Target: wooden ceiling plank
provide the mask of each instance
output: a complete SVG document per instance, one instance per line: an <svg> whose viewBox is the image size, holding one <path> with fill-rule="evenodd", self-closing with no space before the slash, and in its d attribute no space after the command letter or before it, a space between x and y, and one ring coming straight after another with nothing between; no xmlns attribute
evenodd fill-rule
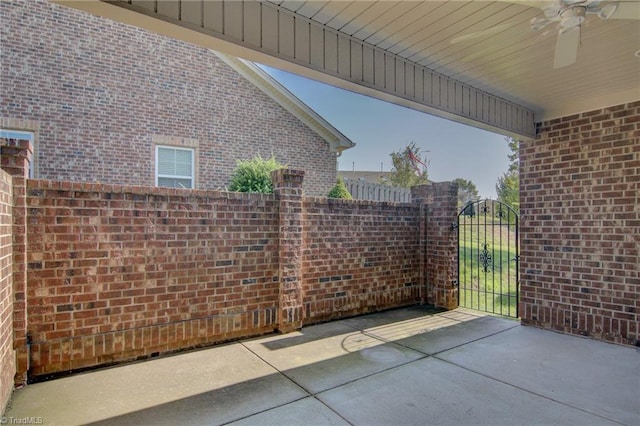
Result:
<svg viewBox="0 0 640 426"><path fill-rule="evenodd" d="M380 37L375 35L380 32L387 24L416 6L416 4L412 2L394 1L396 2L388 2L388 6L392 6L386 10L386 11L377 17L367 25L353 35L354 37L372 44L368 39L373 36Z"/></svg>
<svg viewBox="0 0 640 426"><path fill-rule="evenodd" d="M528 48L521 49L522 45L515 45L511 51L500 50L491 55L485 55L474 63L474 67L466 70L465 75L473 74L476 80L482 79L485 74L499 77L502 71L516 67L521 71L512 77L520 79L529 77L532 82L542 77L557 80L564 73L569 73L568 79L575 78L577 72L589 74L596 64L573 68L569 67L557 70L552 69L553 54L555 47L555 34L551 34L545 42L546 46L542 48L536 43ZM584 60L583 56L592 59L594 55L601 58L612 53L610 39L604 35L615 33L619 35L613 39L625 40L625 35L632 35L635 24L621 20L603 25L589 27L591 31L583 30L582 35L583 39L579 54L578 61ZM634 37L627 37L631 47L629 56L629 60L638 60L631 57L635 44L630 41ZM461 78L460 74L450 73L455 78ZM599 61L610 67L610 61ZM636 36L640 38L640 30L636 28ZM542 62L546 63L546 67L539 66ZM479 69L486 69L484 74ZM457 65L455 69L463 69ZM534 36L533 41L537 41Z"/></svg>
<svg viewBox="0 0 640 426"><path fill-rule="evenodd" d="M430 25L435 21L434 15L441 9L450 9L453 3L431 2L423 2L413 9L400 16L386 27L381 32L391 34L374 43L379 47L386 50L387 48L425 28L425 26Z"/></svg>
<svg viewBox="0 0 640 426"><path fill-rule="evenodd" d="M419 15L424 12L424 9L431 3L413 3L407 2L404 10L401 14L397 14L393 19L388 19L384 24L380 26L378 31L364 40L376 46L380 43L395 35L405 27L407 21L412 20L414 16ZM397 13L400 9L394 9Z"/></svg>
<svg viewBox="0 0 640 426"><path fill-rule="evenodd" d="M348 7L349 2L342 0L334 0L326 3L324 7L317 12L312 18L315 21L320 23L324 25L335 17L340 15L344 9Z"/></svg>
<svg viewBox="0 0 640 426"><path fill-rule="evenodd" d="M355 37L357 33L365 28L393 7L395 3L391 1L386 1L382 2L375 2L368 8L361 13L340 29L342 32ZM355 2L359 3L361 2L357 1Z"/></svg>
<svg viewBox="0 0 640 426"><path fill-rule="evenodd" d="M452 36L458 32L460 27L465 28L472 25L475 20L482 20L498 12L506 7L503 3L490 3L488 7L480 2L472 2L470 3L463 3L464 6L458 9L446 18L439 21L430 27L428 37L423 37L421 41L411 46L416 52L412 55L406 55L408 59L419 62L418 58L422 59L426 58L435 52L439 43L448 43Z"/></svg>
<svg viewBox="0 0 640 426"><path fill-rule="evenodd" d="M420 62L429 68L433 63L444 64L457 61L472 54L479 55L499 48L506 43L512 43L516 40L526 38L520 29L523 24L527 26L531 18L531 14L519 8L508 7L480 21L481 25L477 25L461 31L433 46L426 60ZM456 38L469 37L456 42Z"/></svg>
<svg viewBox="0 0 640 426"><path fill-rule="evenodd" d="M301 8L306 2L305 0L286 0L282 1L271 1L272 3L277 4L281 7L289 10L293 12L297 12L297 10Z"/></svg>
<svg viewBox="0 0 640 426"><path fill-rule="evenodd" d="M353 21L364 14L367 10L375 5L375 2L362 0L360 1L351 1L345 9L338 15L326 23L328 27L345 32L345 28Z"/></svg>

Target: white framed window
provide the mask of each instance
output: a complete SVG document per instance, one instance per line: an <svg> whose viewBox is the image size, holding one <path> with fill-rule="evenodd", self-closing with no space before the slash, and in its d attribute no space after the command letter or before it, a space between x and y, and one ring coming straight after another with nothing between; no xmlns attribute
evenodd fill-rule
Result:
<svg viewBox="0 0 640 426"><path fill-rule="evenodd" d="M6 129L0 128L0 137L3 138L18 139L25 140L29 140L33 146L35 142L35 137L34 132L29 131ZM34 175L34 168L32 163L30 163L29 168L29 172L28 177L33 179ZM35 159L35 152L34 157Z"/></svg>
<svg viewBox="0 0 640 426"><path fill-rule="evenodd" d="M179 188L194 188L194 149L169 146L156 145L156 186Z"/></svg>

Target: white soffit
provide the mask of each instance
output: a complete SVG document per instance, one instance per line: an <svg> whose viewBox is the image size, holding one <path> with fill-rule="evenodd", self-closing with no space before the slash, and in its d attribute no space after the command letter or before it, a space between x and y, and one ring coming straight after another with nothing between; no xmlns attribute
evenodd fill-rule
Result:
<svg viewBox="0 0 640 426"><path fill-rule="evenodd" d="M640 99L640 58L634 55L640 48L640 21L624 19L601 19L595 14L587 14L582 26L576 63L559 69L553 68L558 23L554 22L541 30L532 30L531 21L544 15L541 8L550 1L457 1L243 1L169 0L160 1L58 1L64 4L227 53L291 71L354 91L502 134L527 138L535 136L535 122ZM621 1L628 10L636 1Z"/></svg>

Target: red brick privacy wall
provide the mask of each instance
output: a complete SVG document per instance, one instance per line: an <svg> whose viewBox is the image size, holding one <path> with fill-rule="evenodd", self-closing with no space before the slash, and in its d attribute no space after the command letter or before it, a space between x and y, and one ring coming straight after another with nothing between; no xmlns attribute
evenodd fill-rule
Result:
<svg viewBox="0 0 640 426"><path fill-rule="evenodd" d="M455 248L455 240L440 237L450 231L434 226L454 214L457 194L448 184L434 184L416 191L430 196L411 205L362 201L341 201L302 197L304 172L286 169L273 172L274 195L265 195L23 179L31 153L29 141L0 140L3 167L13 172L11 192L0 199L12 207L4 221L11 226L12 239L0 238L8 259L13 287L4 313L13 306L12 325L16 383L24 383L28 372L34 377L136 359L271 331L291 331L309 323L420 302L439 289L447 290L449 283L440 279L452 272L437 273L429 268L450 268L448 264L427 261L433 246L448 252ZM328 280L323 265L333 269ZM11 360L2 370L12 373ZM445 212L447 204L455 207L452 212ZM325 306L332 306L335 312L328 313ZM309 287L317 281L324 286Z"/></svg>
<svg viewBox="0 0 640 426"><path fill-rule="evenodd" d="M322 198L304 198L304 245L302 258L305 323L311 323L378 310L382 307L386 308L419 303L424 289L420 277L419 242L420 207L416 205L354 200L342 200Z"/></svg>
<svg viewBox="0 0 640 426"><path fill-rule="evenodd" d="M28 181L27 223L28 243L27 269L28 275L27 293L28 329L31 339L31 376L126 360L271 331L275 328L278 300L278 209L273 195L245 194L198 190L194 191L46 181Z"/></svg>
<svg viewBox="0 0 640 426"><path fill-rule="evenodd" d="M13 203L12 182L11 176L4 171L0 171L0 412L2 414L13 389L16 367L16 358L14 350L13 325L13 300L14 296L12 274L13 256L12 243L12 207Z"/></svg>
<svg viewBox="0 0 640 426"><path fill-rule="evenodd" d="M16 383L24 383L26 379L26 373L28 361L27 344L26 289L26 255L27 249L26 218L26 180L33 151L31 141L25 140L0 138L1 168L12 177L10 222L11 226L11 250L10 267L12 288L11 297L12 309L13 348L15 350Z"/></svg>
<svg viewBox="0 0 640 426"><path fill-rule="evenodd" d="M309 323L419 303L430 286L443 287L446 283L429 282L425 277L437 277L422 258L426 250L420 247L424 240L425 206L418 205L302 198L303 172L285 170L275 173L275 195L244 194L197 190L183 190L35 180L27 180L26 222L27 246L27 326L23 333L30 335L30 377L129 360L271 331L289 331Z"/></svg>
<svg viewBox="0 0 640 426"><path fill-rule="evenodd" d="M273 155L289 167L305 170L305 190L308 195L326 195L336 180L336 155L330 151L328 143L208 50L60 5L38 0L1 0L0 5L0 38L2 42L2 59L0 63L0 126L36 131L35 178L45 179L130 185L155 185L155 143L182 144L197 148L197 188L222 189L229 184L230 175L238 159L247 159L259 154L266 158Z"/></svg>
<svg viewBox="0 0 640 426"><path fill-rule="evenodd" d="M536 140L522 143L520 150L521 172L521 311L523 323L625 344L640 344L639 326L640 318L640 101L589 112L541 123Z"/></svg>

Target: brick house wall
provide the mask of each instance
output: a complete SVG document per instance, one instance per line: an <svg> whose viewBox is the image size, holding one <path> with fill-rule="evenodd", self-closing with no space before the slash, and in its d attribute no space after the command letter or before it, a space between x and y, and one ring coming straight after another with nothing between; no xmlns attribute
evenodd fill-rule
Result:
<svg viewBox="0 0 640 426"><path fill-rule="evenodd" d="M16 358L14 350L13 327L13 300L14 296L12 274L13 257L12 243L12 210L13 202L12 177L4 171L0 171L0 413L3 412L13 388L16 369Z"/></svg>
<svg viewBox="0 0 640 426"><path fill-rule="evenodd" d="M130 185L155 185L155 144L196 147L196 186L203 189L225 189L237 159L247 159L259 154L266 158L272 155L287 166L305 171L305 192L309 195L326 195L336 181L336 154L331 151L328 143L208 50L130 26L41 0L3 0L0 4L2 50L0 64L2 88L0 95L0 127L35 131L35 178Z"/></svg>
<svg viewBox="0 0 640 426"><path fill-rule="evenodd" d="M587 112L540 123L537 140L520 143L521 176L521 314L523 323L619 343L640 345L639 325L640 321L640 101Z"/></svg>

